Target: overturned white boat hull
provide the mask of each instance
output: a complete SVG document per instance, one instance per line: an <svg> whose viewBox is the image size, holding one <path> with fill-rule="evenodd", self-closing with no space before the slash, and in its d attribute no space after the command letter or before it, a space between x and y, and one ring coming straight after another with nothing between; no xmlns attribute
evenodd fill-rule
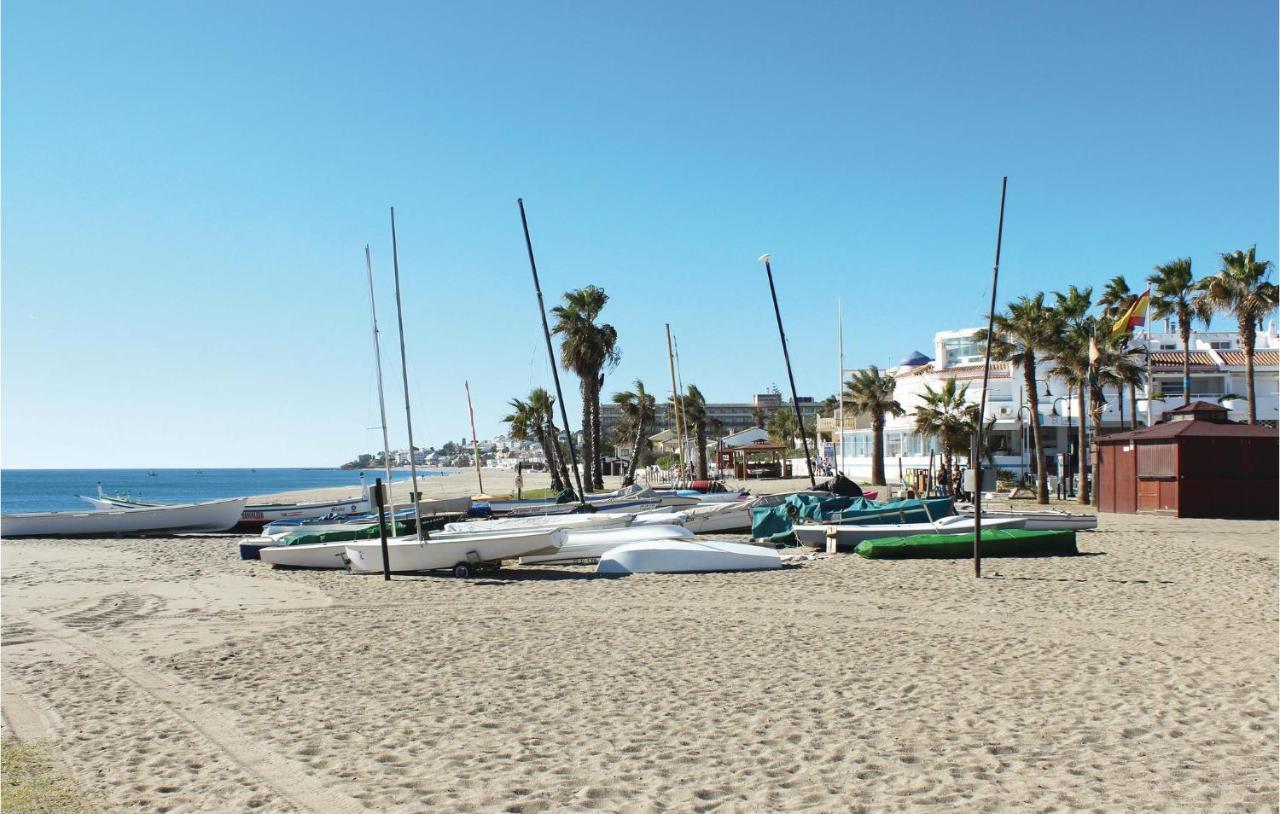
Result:
<svg viewBox="0 0 1280 814"><path fill-rule="evenodd" d="M649 512L637 516L635 524L672 524L683 525L695 534L739 532L744 533L749 532L752 524L751 508L754 503L739 501L715 503L684 509L677 512Z"/></svg>
<svg viewBox="0 0 1280 814"><path fill-rule="evenodd" d="M573 530L568 531L566 540L557 552L551 554L524 556L520 558L520 565L542 564L597 559L610 550L629 543L694 537L694 533L680 526L668 525L632 526L624 528Z"/></svg>
<svg viewBox="0 0 1280 814"><path fill-rule="evenodd" d="M394 543L387 543L391 569L397 572L448 569L461 564L475 565L483 563L490 564L527 555L555 553L563 544L568 533L560 529L544 528L493 533L454 535L437 535L424 542L400 538ZM345 554L349 568L354 572L381 572L383 568L381 545L376 541L369 543L346 543Z"/></svg>
<svg viewBox="0 0 1280 814"><path fill-rule="evenodd" d="M781 568L781 558L775 549L741 543L682 539L628 544L615 548L601 556L595 573L619 575L639 573L691 573L760 570L773 570Z"/></svg>
<svg viewBox="0 0 1280 814"><path fill-rule="evenodd" d="M600 529L625 527L632 522L633 515L626 513L584 513L576 514L524 516L518 517L504 517L488 520L449 523L444 526L445 532L472 533L488 533L526 529L561 528L571 530L590 528Z"/></svg>
<svg viewBox="0 0 1280 814"><path fill-rule="evenodd" d="M1026 520L1024 528L1028 530L1087 530L1096 529L1098 524L1098 515L1072 513L1050 509L1042 510L989 510L984 508L982 513L984 528L989 520L1014 517ZM971 519L973 513L971 508L967 510L959 509L959 515Z"/></svg>
<svg viewBox="0 0 1280 814"><path fill-rule="evenodd" d="M832 532L836 535L838 549L852 549L865 540L909 536L917 534L959 533L973 533L973 518L954 515L938 519L935 523L852 525L807 524L794 526L794 530L798 543L822 548L826 546ZM1020 529L1026 527L1026 520L1022 518L989 518L984 511L982 529Z"/></svg>
<svg viewBox="0 0 1280 814"><path fill-rule="evenodd" d="M11 514L0 517L0 534L6 537L21 536L61 536L109 534L218 532L227 531L239 522L247 497L195 503L131 508L116 508L77 512L46 512Z"/></svg>

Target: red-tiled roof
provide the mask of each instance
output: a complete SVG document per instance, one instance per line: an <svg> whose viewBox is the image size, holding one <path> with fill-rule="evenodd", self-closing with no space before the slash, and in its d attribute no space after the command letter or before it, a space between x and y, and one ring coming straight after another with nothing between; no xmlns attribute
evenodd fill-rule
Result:
<svg viewBox="0 0 1280 814"><path fill-rule="evenodd" d="M1181 351L1155 351L1150 354L1152 369L1173 369L1180 370L1183 362L1183 355ZM1210 354L1204 351L1191 351L1190 356L1190 366L1192 370L1216 370L1218 366Z"/></svg>
<svg viewBox="0 0 1280 814"><path fill-rule="evenodd" d="M1280 350L1272 349L1256 349L1254 356L1255 367L1280 367ZM1226 365L1243 367L1245 363L1245 353L1241 350L1225 350L1217 352Z"/></svg>
<svg viewBox="0 0 1280 814"><path fill-rule="evenodd" d="M1182 420L1165 422L1151 427L1123 433L1107 434L1098 440L1103 443L1113 443L1121 441L1136 441L1159 440L1183 436L1244 437L1256 437L1263 438L1280 436L1280 429L1263 425L1253 425L1195 420L1191 421Z"/></svg>
<svg viewBox="0 0 1280 814"><path fill-rule="evenodd" d="M960 380L981 379L983 373L984 363L977 363L951 366L942 370L935 369L935 363L931 362L897 375L902 378L929 375L935 375L943 379L952 378ZM1008 378L1010 374L1010 363L999 361L993 361L991 365L991 378Z"/></svg>

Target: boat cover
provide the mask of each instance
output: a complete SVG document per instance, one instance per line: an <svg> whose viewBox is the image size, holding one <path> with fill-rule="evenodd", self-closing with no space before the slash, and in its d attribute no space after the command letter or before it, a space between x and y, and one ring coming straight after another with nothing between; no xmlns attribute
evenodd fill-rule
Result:
<svg viewBox="0 0 1280 814"><path fill-rule="evenodd" d="M896 523L926 522L956 513L951 498L927 499L923 501L916 499L879 503L863 497L823 497L811 494L788 495L780 505L752 509L752 537L758 539L766 539L776 542L789 542L793 536L794 518L836 524L863 523Z"/></svg>
<svg viewBox="0 0 1280 814"><path fill-rule="evenodd" d="M983 557L1038 556L1065 556L1078 554L1075 531L1071 530L1046 530L995 529L982 532L981 553ZM967 558L973 556L973 533L957 534L924 534L898 538L884 538L862 541L854 551L863 558Z"/></svg>

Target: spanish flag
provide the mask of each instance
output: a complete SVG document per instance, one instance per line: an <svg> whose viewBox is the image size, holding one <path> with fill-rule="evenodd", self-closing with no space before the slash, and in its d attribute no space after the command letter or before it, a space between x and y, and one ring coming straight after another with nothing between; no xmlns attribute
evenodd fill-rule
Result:
<svg viewBox="0 0 1280 814"><path fill-rule="evenodd" d="M1116 320L1111 330L1111 336L1116 337L1128 334L1135 327L1140 327L1145 325L1150 299L1150 289L1138 297L1125 313Z"/></svg>

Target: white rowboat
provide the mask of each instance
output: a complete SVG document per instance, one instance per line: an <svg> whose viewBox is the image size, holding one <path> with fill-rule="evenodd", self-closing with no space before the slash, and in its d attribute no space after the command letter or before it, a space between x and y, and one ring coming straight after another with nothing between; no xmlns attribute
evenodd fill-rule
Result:
<svg viewBox="0 0 1280 814"><path fill-rule="evenodd" d="M601 557L595 573L619 575L638 573L690 573L781 569L781 560L777 551L772 548L741 543L682 539L628 544L611 550Z"/></svg>
<svg viewBox="0 0 1280 814"><path fill-rule="evenodd" d="M1050 509L1028 510L994 510L984 508L982 514L985 528L987 520L1013 517L1026 519L1025 529L1029 530L1087 530L1096 529L1098 524L1098 515L1074 513ZM972 518L973 513L972 508L957 507L960 516Z"/></svg>
<svg viewBox="0 0 1280 814"><path fill-rule="evenodd" d="M549 528L577 529L592 528L598 529L623 527L632 523L633 515L626 513L585 513L583 514L565 514L512 517L504 517L488 520L449 523L444 526L445 532L486 533L524 529Z"/></svg>
<svg viewBox="0 0 1280 814"><path fill-rule="evenodd" d="M132 508L118 508L78 512L46 512L11 514L0 517L0 534L6 537L23 536L56 536L177 532L226 532L238 523L247 498L235 498L205 502Z"/></svg>
<svg viewBox="0 0 1280 814"><path fill-rule="evenodd" d="M555 554L524 556L520 558L520 565L542 564L597 559L607 552L624 544L693 537L694 533L683 527L672 525L654 525L650 526L632 526L623 528L568 530L566 541Z"/></svg>

